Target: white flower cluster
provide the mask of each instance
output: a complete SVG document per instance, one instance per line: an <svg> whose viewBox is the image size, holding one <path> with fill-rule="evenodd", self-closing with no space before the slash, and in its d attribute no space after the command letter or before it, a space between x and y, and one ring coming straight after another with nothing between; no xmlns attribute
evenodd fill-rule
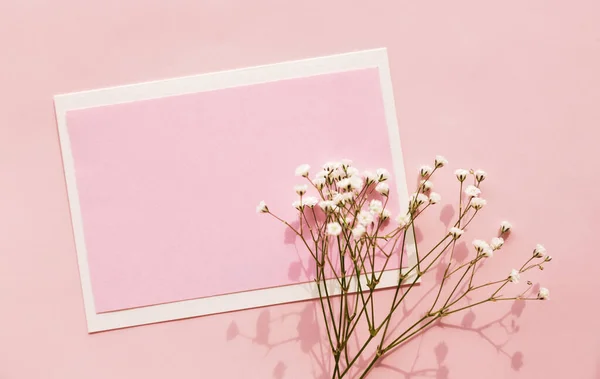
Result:
<svg viewBox="0 0 600 379"><path fill-rule="evenodd" d="M294 186L294 190L299 198L291 205L302 214L307 208L314 212L318 210L326 215L326 224L318 231L330 236L341 236L358 241L371 231L375 232L383 223L392 217L386 206L390 192L388 181L390 174L386 169L380 168L374 171L359 172L348 159L337 162L326 162L311 180L309 164L302 164L295 169L296 176L304 178L309 182ZM432 190L434 186L431 180L435 171L447 165L448 161L443 156L436 156L433 166L424 165L419 168L420 181L417 191L409 197L408 211L396 217L397 230L408 228L422 211L421 207L439 203L442 197ZM468 202L466 208L461 208L466 212L474 208L475 213L488 204L481 196L480 184L487 178L487 173L481 169L475 170L458 169L454 173ZM504 246L506 237L513 227L507 220L500 223L499 236L493 238L488 242L479 238L472 241L478 258L489 258ZM519 283L522 273L533 267L543 269L542 264L552 260L544 246L539 244L534 248L532 259L542 259L541 263L531 265L520 269L512 269L506 278L508 282ZM464 228L470 221L461 226L460 222L449 228L446 237L455 241L462 237L465 232ZM255 209L257 213L271 213L266 203L262 200ZM549 299L549 290L543 287L538 290L537 299L544 300ZM470 175L473 179L473 185L464 183ZM308 195L312 187L316 192L316 196Z"/></svg>
<svg viewBox="0 0 600 379"><path fill-rule="evenodd" d="M366 187L375 186L367 193L371 194L374 191L385 198L389 196L390 188L387 181L391 176L386 169L380 168L373 172L367 171L360 173L349 160L343 160L339 162L326 162L314 178L310 179L310 166L306 164L299 165L295 172L296 176L307 178L312 187L318 192L319 198L307 195L310 187L306 184L301 184L293 187L299 199L293 202L292 206L302 213L306 207L313 208L317 205L325 214L330 216L325 229L326 235L337 236L349 229L353 237L359 240L367 231L368 227L377 221L383 222L391 217L390 211L386 209L383 201L375 198L367 199ZM269 213L268 206L262 201L257 207L257 213ZM408 220L401 219L400 227L406 227L410 222L410 215ZM432 202L439 202L439 195L432 194L432 198L426 200ZM359 203L365 205L360 209L356 210Z"/></svg>
<svg viewBox="0 0 600 379"><path fill-rule="evenodd" d="M486 242L482 240L474 240L472 243L477 253L482 255L485 257L492 257L493 255L493 250L491 246Z"/></svg>

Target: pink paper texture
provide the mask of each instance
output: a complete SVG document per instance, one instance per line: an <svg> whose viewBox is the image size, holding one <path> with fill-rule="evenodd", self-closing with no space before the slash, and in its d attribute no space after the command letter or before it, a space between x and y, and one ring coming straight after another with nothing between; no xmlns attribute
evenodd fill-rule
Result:
<svg viewBox="0 0 600 379"><path fill-rule="evenodd" d="M301 163L311 163L313 175L324 161L351 158L362 169L373 169L382 166L392 170L392 160L377 68L374 68L103 107L72 111L67 115L95 303L98 312L102 312L303 282L308 280L309 255L283 226L268 216L255 214L255 205L264 198L275 213L291 221L296 213L290 204L297 199L292 187L304 180L294 176L294 169Z"/></svg>

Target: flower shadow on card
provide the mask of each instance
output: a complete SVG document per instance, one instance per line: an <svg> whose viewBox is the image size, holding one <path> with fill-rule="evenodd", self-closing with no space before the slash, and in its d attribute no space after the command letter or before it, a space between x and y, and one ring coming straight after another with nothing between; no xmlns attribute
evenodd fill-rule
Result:
<svg viewBox="0 0 600 379"><path fill-rule="evenodd" d="M284 244L288 245L295 244L298 237L296 233L290 228L286 227L284 230ZM299 220L295 220L297 221L290 222L290 226L293 228L297 230L299 228L300 224Z"/></svg>
<svg viewBox="0 0 600 379"><path fill-rule="evenodd" d="M447 228L451 226L450 225L453 219L454 219L455 211L453 206L449 204L448 204L443 207L441 212L440 215L440 220Z"/></svg>
<svg viewBox="0 0 600 379"><path fill-rule="evenodd" d="M464 263L467 259L469 255L469 250L465 241L463 241L456 244L454 255L454 259L459 263Z"/></svg>
<svg viewBox="0 0 600 379"><path fill-rule="evenodd" d="M288 278L294 282L300 282L301 279L310 280L315 277L316 272L316 268L311 259L306 265L303 261L303 259L307 259L300 254L298 239L298 235L290 228L285 228L284 231L283 241L285 245L294 245L298 261L292 262L288 268ZM290 223L290 226L296 230L299 230L301 221L297 220ZM300 248L304 250L304 246L300 243ZM317 213L317 220L319 216Z"/></svg>
<svg viewBox="0 0 600 379"><path fill-rule="evenodd" d="M273 371L273 378L276 379L284 379L285 377L285 373L287 368L285 364L281 361L279 361L275 367Z"/></svg>

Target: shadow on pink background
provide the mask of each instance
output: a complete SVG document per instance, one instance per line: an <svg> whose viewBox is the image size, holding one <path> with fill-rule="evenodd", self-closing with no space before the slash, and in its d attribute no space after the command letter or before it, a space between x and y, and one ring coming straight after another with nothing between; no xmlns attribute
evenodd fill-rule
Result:
<svg viewBox="0 0 600 379"><path fill-rule="evenodd" d="M388 48L407 171L444 153L451 162L446 179L436 182L436 189L449 200L456 185L449 172L458 167L485 168L490 174L484 185L489 204L471 235L488 237L503 218L512 221L516 228L504 252L485 268L492 274L508 272L538 242L543 242L554 257L553 265L532 280L552 289L551 302L530 304L517 312L507 303L481 308L457 324L472 331L440 326L384 361L372 378L385 378L413 371L413 378L424 377L420 371L443 378L598 378L600 327L596 320L598 257L595 252L597 216L600 209L596 193L599 170L596 157L600 111L600 26L597 22L600 6L596 0L483 2L479 1L428 2L387 1L358 5L336 0L289 3L270 1L157 1L111 0L100 2L38 1L5 1L0 5L1 89L3 116L0 132L0 298L0 377L8 379L142 378L319 378L323 361L312 303L293 304L87 335L52 102L55 94L383 46ZM420 227L423 236L443 232L442 203Z"/></svg>

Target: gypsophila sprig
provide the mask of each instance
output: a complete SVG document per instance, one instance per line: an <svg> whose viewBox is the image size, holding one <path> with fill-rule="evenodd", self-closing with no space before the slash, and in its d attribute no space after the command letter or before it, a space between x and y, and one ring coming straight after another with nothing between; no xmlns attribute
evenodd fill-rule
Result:
<svg viewBox="0 0 600 379"><path fill-rule="evenodd" d="M470 203L473 208L477 210L481 209L481 208L487 204L487 202L485 199L481 198L473 198Z"/></svg>
<svg viewBox="0 0 600 379"><path fill-rule="evenodd" d="M425 195L422 193L412 194L409 200L410 205L413 210L419 207L424 204L429 202L429 198Z"/></svg>
<svg viewBox="0 0 600 379"><path fill-rule="evenodd" d="M342 230L343 230L341 225L337 222L334 222L327 224L327 234L333 236L337 236L341 234Z"/></svg>
<svg viewBox="0 0 600 379"><path fill-rule="evenodd" d="M383 221L390 219L391 216L391 212L387 209L383 209L380 214L380 220Z"/></svg>
<svg viewBox="0 0 600 379"><path fill-rule="evenodd" d="M476 265L500 250L506 255L505 239L513 226L506 221L500 223L499 236L488 236L489 243L482 239L474 239L471 247L459 240L469 233L470 226L488 200L481 198L481 184L487 177L486 171L457 169L454 173L459 182L457 196L447 196L458 200L448 221L446 207L439 219L446 223L447 231L427 243L428 248L421 247L414 224L421 221L421 215L441 201L441 195L432 191L433 177L444 171L449 162L443 156L435 156L434 167L423 166L418 169L419 180L406 205L398 202L390 191L390 174L384 167L374 171L361 171L348 159L326 162L313 178L309 179L310 165L299 165L294 173L307 182L295 186L296 198L292 204L294 211L284 204L271 207L297 213L291 223L278 216L262 200L256 207L256 213L268 214L291 230L296 237L296 251L305 250L312 258L312 268L306 272L316 272L314 278L323 323L333 363L331 371L324 374L333 379L363 378L371 372L380 359L430 327L435 321L479 305L500 300L549 300L549 291L544 287L533 293L531 281L527 281L528 288L524 292L518 288L521 278L534 268L543 269L551 260L544 247L538 244L531 253L524 254L524 264L495 280L482 280ZM437 294L416 324L403 329L389 326L393 315L405 308L401 305L420 278L437 270L442 266L443 276L434 289ZM384 269L403 267L397 278L382 280ZM381 297L374 291L383 285L390 286L395 296ZM458 259L454 252L459 249L466 250L470 257ZM376 354L369 356L364 353L369 345L375 346ZM398 215L393 222L388 222L393 212ZM386 305L374 305L390 299L394 299ZM431 239L429 231L420 239ZM365 360L367 365L355 365L360 360ZM514 295L504 293L514 287ZM399 180L395 186L405 186ZM436 230L427 226L422 230Z"/></svg>
<svg viewBox="0 0 600 379"><path fill-rule="evenodd" d="M376 189L376 191L382 195L387 196L389 193L389 186L388 184L384 182L379 182L381 183L378 183L375 189Z"/></svg>
<svg viewBox="0 0 600 379"><path fill-rule="evenodd" d="M315 206L319 203L319 201L316 197L310 196L303 199L303 201L304 205L309 207L311 208Z"/></svg>
<svg viewBox="0 0 600 379"><path fill-rule="evenodd" d="M409 225L411 222L411 218L410 214L402 214L404 215L399 215L396 219L396 221L398 225L399 228L402 229Z"/></svg>
<svg viewBox="0 0 600 379"><path fill-rule="evenodd" d="M536 258L540 258L544 257L545 254L546 256L546 251L545 247L540 244L537 244L535 250L534 248L533 256Z"/></svg>
<svg viewBox="0 0 600 379"><path fill-rule="evenodd" d="M382 182L388 179L389 179L390 175L387 169L379 168L376 172L376 180L380 182Z"/></svg>
<svg viewBox="0 0 600 379"><path fill-rule="evenodd" d="M435 157L435 166L436 168L440 168L448 164L448 162L443 156L439 155Z"/></svg>
<svg viewBox="0 0 600 379"><path fill-rule="evenodd" d="M474 173L476 180L479 182L483 181L487 176L487 174L485 171L481 170L476 170Z"/></svg>
<svg viewBox="0 0 600 379"><path fill-rule="evenodd" d="M436 204L440 202L441 200L441 195L435 192L433 192L429 194L429 203L432 204Z"/></svg>
<svg viewBox="0 0 600 379"><path fill-rule="evenodd" d="M369 209L374 215L379 214L383 211L383 204L380 200L374 199L370 201L369 208Z"/></svg>
<svg viewBox="0 0 600 379"><path fill-rule="evenodd" d="M481 253L487 249L489 249L490 248L487 242L486 242L482 240L474 240L472 243L478 253Z"/></svg>
<svg viewBox="0 0 600 379"><path fill-rule="evenodd" d="M509 281L513 283L519 283L520 279L520 273L518 270L514 269L513 268L509 276Z"/></svg>
<svg viewBox="0 0 600 379"><path fill-rule="evenodd" d="M477 187L473 185L470 185L466 187L465 191L464 191L467 196L472 197L476 197L480 195L481 194L481 190Z"/></svg>
<svg viewBox="0 0 600 379"><path fill-rule="evenodd" d="M268 212L268 208L265 202L263 201L259 201L261 202L257 205L256 210L257 213L266 213Z"/></svg>
<svg viewBox="0 0 600 379"><path fill-rule="evenodd" d="M465 231L461 229L456 227L452 227L449 229L449 233L454 239L458 239L461 235L462 236L464 232Z"/></svg>
<svg viewBox="0 0 600 379"><path fill-rule="evenodd" d="M504 239L500 237L493 237L490 243L490 248L491 246L492 250L499 250L504 244Z"/></svg>
<svg viewBox="0 0 600 379"><path fill-rule="evenodd" d="M366 211L362 210L358 215L357 218L359 224L365 226L365 227L372 223L374 219L373 213Z"/></svg>
<svg viewBox="0 0 600 379"><path fill-rule="evenodd" d="M421 187L423 192L426 192L432 189L433 188L433 184L431 181L427 180L422 180L421 183Z"/></svg>
<svg viewBox="0 0 600 379"><path fill-rule="evenodd" d="M308 177L310 168L311 167L307 164L303 164L299 166L298 166L295 171L296 176Z"/></svg>
<svg viewBox="0 0 600 379"><path fill-rule="evenodd" d="M362 175L365 181L366 185L368 185L374 183L378 181L378 175L370 171L364 171Z"/></svg>
<svg viewBox="0 0 600 379"><path fill-rule="evenodd" d="M361 225L363 224L359 224L353 229L352 230L352 234L355 239L359 239L365 234L366 230L365 226Z"/></svg>
<svg viewBox="0 0 600 379"><path fill-rule="evenodd" d="M455 171L455 174L458 180L461 182L465 181L468 175L468 171L463 169L459 169Z"/></svg>
<svg viewBox="0 0 600 379"><path fill-rule="evenodd" d="M317 190L320 190L324 188L326 184L326 180L327 181L325 177L315 177L317 178L313 179L313 184Z"/></svg>
<svg viewBox="0 0 600 379"><path fill-rule="evenodd" d="M433 170L430 166L424 165L425 166L421 166L420 171L420 175L425 178L428 177L429 177Z"/></svg>
<svg viewBox="0 0 600 379"><path fill-rule="evenodd" d="M502 221L500 225L500 233L503 234L504 234L510 231L512 227L512 224L507 221Z"/></svg>
<svg viewBox="0 0 600 379"><path fill-rule="evenodd" d="M305 184L303 185L297 185L294 187L295 191L298 195L304 195L306 192L308 188L309 187Z"/></svg>

